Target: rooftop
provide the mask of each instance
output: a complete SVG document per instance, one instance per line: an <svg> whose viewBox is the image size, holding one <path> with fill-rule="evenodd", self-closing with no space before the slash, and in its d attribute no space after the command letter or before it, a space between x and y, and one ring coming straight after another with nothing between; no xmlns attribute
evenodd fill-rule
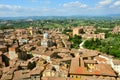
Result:
<svg viewBox="0 0 120 80"><path fill-rule="evenodd" d="M79 65L83 63L85 64L86 62L89 63L96 63L96 62L91 60L89 61L86 60L80 61L82 59L77 58L73 58L71 62L70 71L69 73L71 74L82 75L97 75L110 76L116 76L115 72L112 70L111 66L110 66L106 64L96 64L94 68L92 70L87 68L87 67Z"/></svg>
<svg viewBox="0 0 120 80"><path fill-rule="evenodd" d="M113 60L113 64L116 65L120 65L120 60Z"/></svg>

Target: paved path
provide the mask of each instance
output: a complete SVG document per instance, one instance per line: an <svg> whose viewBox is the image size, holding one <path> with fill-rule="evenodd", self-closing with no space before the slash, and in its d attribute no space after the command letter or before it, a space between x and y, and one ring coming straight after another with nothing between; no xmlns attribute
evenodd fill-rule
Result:
<svg viewBox="0 0 120 80"><path fill-rule="evenodd" d="M83 41L83 42L79 44L79 48L81 49L85 49L84 48L83 46L86 40Z"/></svg>

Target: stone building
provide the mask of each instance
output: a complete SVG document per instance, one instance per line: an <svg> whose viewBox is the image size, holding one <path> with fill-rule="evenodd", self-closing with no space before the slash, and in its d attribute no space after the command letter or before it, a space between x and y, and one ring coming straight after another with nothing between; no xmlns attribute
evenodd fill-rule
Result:
<svg viewBox="0 0 120 80"><path fill-rule="evenodd" d="M115 73L109 65L105 64L98 64L96 61L92 60L86 60L81 57L76 57L71 60L71 64L69 73L70 77L75 79L76 80L97 80L101 79L102 80L106 80L106 75L109 79L114 80L115 80L116 74ZM90 78L92 79L88 79L88 77ZM95 76L97 77L94 77Z"/></svg>
<svg viewBox="0 0 120 80"><path fill-rule="evenodd" d="M2 58L2 52L0 52L0 69L3 65Z"/></svg>
<svg viewBox="0 0 120 80"><path fill-rule="evenodd" d="M2 53L7 52L7 46L4 45L0 45L0 51L4 52Z"/></svg>
<svg viewBox="0 0 120 80"><path fill-rule="evenodd" d="M27 60L27 51L22 51L18 52L18 58L22 60Z"/></svg>
<svg viewBox="0 0 120 80"><path fill-rule="evenodd" d="M120 32L120 26L117 26L113 28L112 33L115 34Z"/></svg>
<svg viewBox="0 0 120 80"><path fill-rule="evenodd" d="M16 48L14 47L9 47L9 55L10 59L14 59L17 58Z"/></svg>
<svg viewBox="0 0 120 80"><path fill-rule="evenodd" d="M97 34L93 33L97 30L93 27L91 26L88 26L84 27L78 27L73 29L73 36L76 35L83 37L81 38L90 39L92 38L97 39L95 38L101 39L105 39L105 33L101 33Z"/></svg>
<svg viewBox="0 0 120 80"><path fill-rule="evenodd" d="M113 60L111 63L112 68L114 69L117 74L118 72L118 76L120 76L120 60Z"/></svg>
<svg viewBox="0 0 120 80"><path fill-rule="evenodd" d="M41 41L41 46L48 47L49 47L53 46L53 42L52 41L49 37L49 34L48 33L44 33L43 35L43 39Z"/></svg>

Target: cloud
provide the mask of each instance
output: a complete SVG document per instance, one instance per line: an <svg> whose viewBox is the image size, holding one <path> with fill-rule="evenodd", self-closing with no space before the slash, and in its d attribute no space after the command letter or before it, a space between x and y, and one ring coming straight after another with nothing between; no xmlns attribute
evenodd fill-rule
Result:
<svg viewBox="0 0 120 80"><path fill-rule="evenodd" d="M4 16L5 17L9 17L22 16L39 16L52 15L54 12L54 14L58 12L56 12L57 10L58 9L44 7L38 8L31 8L17 5L10 5L0 4L0 17Z"/></svg>
<svg viewBox="0 0 120 80"><path fill-rule="evenodd" d="M18 15L22 16L26 14L34 12L36 10L34 8L30 8L24 7L17 5L10 5L0 4L0 16L18 16L16 15L20 16Z"/></svg>
<svg viewBox="0 0 120 80"><path fill-rule="evenodd" d="M120 1L116 1L109 7L111 8L120 7Z"/></svg>
<svg viewBox="0 0 120 80"><path fill-rule="evenodd" d="M98 3L101 5L107 5L111 3L113 1L111 0L104 0Z"/></svg>
<svg viewBox="0 0 120 80"><path fill-rule="evenodd" d="M80 3L79 1L75 1L75 2L64 3L63 6L63 7L70 8L87 8L87 5L85 4Z"/></svg>
<svg viewBox="0 0 120 80"><path fill-rule="evenodd" d="M53 0L30 0L33 1L39 1L33 4L44 4L42 5L38 6L40 5L33 7L35 6L31 6L27 7L27 5L23 6L17 5L12 5L0 4L0 16L7 17L7 16L11 17L18 16L56 16L54 15L58 16L57 15L61 16L76 15L103 15L107 14L120 13L120 0L99 0L101 1L93 4L94 6L89 5L91 4L86 4L82 3L79 1L75 1L69 2L71 1L64 3L55 3L57 4L59 5L57 7L56 4L54 8L53 6L55 5L53 5L54 3L54 2L51 1ZM52 6L51 8L50 4L51 6L52 4ZM111 8L109 7L112 6ZM49 5L46 5L49 4ZM53 4L52 3L51 5L52 2Z"/></svg>
<svg viewBox="0 0 120 80"><path fill-rule="evenodd" d="M0 9L4 10L8 9L6 10L12 10L21 9L23 7L19 6L13 5L15 6L8 5L0 4Z"/></svg>
<svg viewBox="0 0 120 80"><path fill-rule="evenodd" d="M114 4L114 6L120 6L120 1L116 1Z"/></svg>
<svg viewBox="0 0 120 80"><path fill-rule="evenodd" d="M103 0L99 2L98 1L97 7L102 7L107 6L111 4L113 0Z"/></svg>
<svg viewBox="0 0 120 80"><path fill-rule="evenodd" d="M50 4L51 4L51 1L46 1L43 3Z"/></svg>

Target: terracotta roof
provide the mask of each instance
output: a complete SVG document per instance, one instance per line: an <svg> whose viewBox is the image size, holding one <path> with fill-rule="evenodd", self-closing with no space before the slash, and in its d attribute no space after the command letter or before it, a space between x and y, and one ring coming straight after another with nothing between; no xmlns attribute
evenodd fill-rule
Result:
<svg viewBox="0 0 120 80"><path fill-rule="evenodd" d="M85 63L97 64L98 63L94 60L84 60Z"/></svg>
<svg viewBox="0 0 120 80"><path fill-rule="evenodd" d="M97 51L85 49L81 49L82 55L80 56L85 57L91 57L96 56L100 53Z"/></svg>
<svg viewBox="0 0 120 80"><path fill-rule="evenodd" d="M22 78L25 79L26 78L30 78L30 73L29 75L30 70L22 70Z"/></svg>
<svg viewBox="0 0 120 80"><path fill-rule="evenodd" d="M98 70L96 70L92 73L98 75L102 73Z"/></svg>
<svg viewBox="0 0 120 80"><path fill-rule="evenodd" d="M7 51L6 53L4 53L5 56L9 58L9 55Z"/></svg>
<svg viewBox="0 0 120 80"><path fill-rule="evenodd" d="M75 30L84 29L82 28L84 27L77 27L72 30Z"/></svg>
<svg viewBox="0 0 120 80"><path fill-rule="evenodd" d="M58 77L54 77L44 78L43 76L42 80L67 80L67 78ZM70 80L72 80L71 78Z"/></svg>
<svg viewBox="0 0 120 80"><path fill-rule="evenodd" d="M4 72L1 79L4 80L11 80L13 78L13 74L16 69L15 68L9 69L11 68L5 68L3 69L7 69L9 70L5 71Z"/></svg>
<svg viewBox="0 0 120 80"><path fill-rule="evenodd" d="M22 80L22 70L18 70L20 71L15 71L14 74L13 80L19 80L17 79Z"/></svg>
<svg viewBox="0 0 120 80"><path fill-rule="evenodd" d="M112 70L111 66L110 66L106 64L97 64L96 66L96 70L95 68L94 72L99 71L99 74L96 75L103 75L116 76L115 72Z"/></svg>
<svg viewBox="0 0 120 80"><path fill-rule="evenodd" d="M82 57L88 57L97 56L98 54L99 53L94 53L86 52L88 53L84 53L83 52Z"/></svg>
<svg viewBox="0 0 120 80"><path fill-rule="evenodd" d="M120 80L120 78L117 78L117 80Z"/></svg>
<svg viewBox="0 0 120 80"><path fill-rule="evenodd" d="M71 61L70 69L70 73L75 73L75 71L78 67L79 69L79 57L75 57L77 58L73 58Z"/></svg>
<svg viewBox="0 0 120 80"><path fill-rule="evenodd" d="M10 46L9 51L15 51L15 47L11 47Z"/></svg>
<svg viewBox="0 0 120 80"><path fill-rule="evenodd" d="M0 77L3 73L2 70L0 70Z"/></svg>
<svg viewBox="0 0 120 80"><path fill-rule="evenodd" d="M2 55L3 54L0 50L0 55Z"/></svg>
<svg viewBox="0 0 120 80"><path fill-rule="evenodd" d="M23 79L30 79L30 74L28 73L24 74L22 76Z"/></svg>
<svg viewBox="0 0 120 80"><path fill-rule="evenodd" d="M84 72L84 67L80 67L78 68L74 71L78 74L83 74Z"/></svg>
<svg viewBox="0 0 120 80"><path fill-rule="evenodd" d="M113 64L116 65L120 65L120 60L113 60Z"/></svg>
<svg viewBox="0 0 120 80"><path fill-rule="evenodd" d="M6 46L2 45L0 45L0 49L3 48L8 48Z"/></svg>
<svg viewBox="0 0 120 80"><path fill-rule="evenodd" d="M70 71L69 73L72 74L87 75L97 75L110 76L116 76L115 72L112 70L111 66L110 66L106 64L96 64L94 68L92 70L88 69L86 68L88 67L80 67L81 61L79 60L79 56L78 58L73 58L71 62ZM86 61L87 60L83 61L86 62Z"/></svg>
<svg viewBox="0 0 120 80"><path fill-rule="evenodd" d="M26 62L21 62L20 65L21 66L27 67L29 62L28 61Z"/></svg>
<svg viewBox="0 0 120 80"><path fill-rule="evenodd" d="M41 67L39 68L38 67L34 68L34 69L30 71L30 75L36 75L41 73L44 68L45 67Z"/></svg>
<svg viewBox="0 0 120 80"><path fill-rule="evenodd" d="M95 60L99 61L100 62L104 62L108 61L104 58L98 56L94 58L96 59Z"/></svg>

